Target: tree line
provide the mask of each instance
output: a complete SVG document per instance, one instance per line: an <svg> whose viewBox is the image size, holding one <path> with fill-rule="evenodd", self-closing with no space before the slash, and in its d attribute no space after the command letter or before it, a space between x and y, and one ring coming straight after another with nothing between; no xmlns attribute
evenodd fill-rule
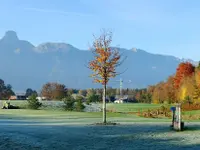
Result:
<svg viewBox="0 0 200 150"><path fill-rule="evenodd" d="M66 97L69 96L74 95L78 95L83 96L83 98L89 102L102 102L103 91L104 90L100 88L95 89L91 88L92 89L79 89L67 88L64 84L53 82L48 82L42 86L41 92L37 92L37 91L30 88L27 88L25 94L26 97L29 97L33 95L44 97L49 100L61 100ZM122 89L122 95L129 95L129 101L132 102L149 103L151 102L150 95L148 95L147 90L148 89ZM5 84L5 83L1 78L0 80L0 99L5 99L5 100L10 98L10 96L14 96L15 94L10 84ZM120 90L117 88L108 87L106 92L107 98L106 97L107 102L114 102L115 99L118 98L117 95L120 95Z"/></svg>
<svg viewBox="0 0 200 150"><path fill-rule="evenodd" d="M149 86L143 89L122 89L122 95L128 95L128 102L147 103L175 103L179 102L194 103L200 103L200 64L197 66L195 66L189 62L181 62L178 66L174 75L169 76L166 81L160 82L158 84ZM44 84L40 93L38 93L30 88L26 89L26 96L28 97L34 94L40 96L46 97L49 100L61 100L68 96L74 95L78 95L83 96L83 100L87 101L88 103L93 102L102 102L103 94L103 89L77 89L67 88L64 84L53 82L48 83ZM1 78L0 80L0 99L9 99L10 95L15 95L10 84L6 84ZM116 96L120 95L120 90L117 88L107 87L106 94L106 102L114 102L118 98L120 98Z"/></svg>
<svg viewBox="0 0 200 150"><path fill-rule="evenodd" d="M178 66L174 75L171 75L165 82L161 82L155 85L149 86L147 89L148 93L153 96L152 97L152 102L155 103L199 103L200 101L200 63L198 66L194 66L192 63L188 62L183 62L178 65Z"/></svg>
<svg viewBox="0 0 200 150"><path fill-rule="evenodd" d="M188 62L183 62L178 65L175 74L172 75L168 77L166 81L159 82L159 83L155 85L151 85L146 88L142 89L123 89L122 91L122 95L128 95L128 98L129 102L150 103L169 103L167 104L174 103L200 103L200 63L198 66L194 66L192 63ZM71 89L66 89L64 85L57 85L59 90L58 89L59 92L50 92L55 96L51 96L48 98L55 97L53 98L60 97L55 94L52 93L57 93L61 92L62 90L62 96L70 94L79 94L85 97L94 96L97 101L101 102L102 100L103 89L87 89L83 90ZM120 90L115 88L108 87L106 93L107 97L106 101L112 102L117 98L116 95L120 95ZM49 91L46 89L44 89L48 86L44 86L42 91ZM45 93L47 92L43 92L43 94ZM53 84L55 83L50 83ZM48 95L43 95L46 96Z"/></svg>
<svg viewBox="0 0 200 150"><path fill-rule="evenodd" d="M94 89L95 88L85 89L79 89L65 88L67 87L63 84L58 83L54 82L50 82L43 85L41 92L41 96L46 97L46 99L51 100L60 100L68 96L75 95L83 96L85 99L89 99L89 101L94 102L102 102L103 93L103 89L98 88ZM129 102L152 103L151 102L151 96L148 92L147 94L147 89L130 89L126 88L128 89L122 89L122 95L128 95ZM108 87L106 91L106 96L107 94L106 101L109 102L114 102L115 99L120 98L120 90L117 88Z"/></svg>

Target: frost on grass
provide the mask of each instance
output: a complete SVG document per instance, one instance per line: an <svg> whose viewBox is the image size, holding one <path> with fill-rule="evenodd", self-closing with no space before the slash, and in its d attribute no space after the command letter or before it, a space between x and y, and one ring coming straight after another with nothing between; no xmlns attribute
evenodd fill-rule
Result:
<svg viewBox="0 0 200 150"><path fill-rule="evenodd" d="M62 110L64 107L64 102L62 101L42 101L42 108L40 109L48 110L46 109L51 110ZM93 103L89 105L84 104L85 106L85 107L84 111L87 112L100 112L101 110L101 104L95 103Z"/></svg>
<svg viewBox="0 0 200 150"><path fill-rule="evenodd" d="M44 126L36 125L13 125L13 123L8 124L8 122L0 121L1 125L0 142L1 142L0 149L26 149L30 150L35 149L46 149L50 150L57 149L61 150L68 149L95 149L109 149L122 150L120 149L129 150L135 149L140 150L149 149L156 150L165 149L176 150L187 149L200 150L200 124L195 125L191 123L188 126L188 130L183 132L175 132L169 129L169 124L165 123L156 123L152 124L147 122L145 123L135 123L131 125L102 126L72 125L42 125Z"/></svg>

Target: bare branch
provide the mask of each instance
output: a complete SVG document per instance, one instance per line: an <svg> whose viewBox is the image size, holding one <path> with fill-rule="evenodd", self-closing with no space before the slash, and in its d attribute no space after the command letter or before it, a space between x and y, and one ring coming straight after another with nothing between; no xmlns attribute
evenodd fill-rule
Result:
<svg viewBox="0 0 200 150"><path fill-rule="evenodd" d="M119 67L118 66L122 65L122 63L127 59L127 55L123 60L115 65L115 67Z"/></svg>
<svg viewBox="0 0 200 150"><path fill-rule="evenodd" d="M119 73L116 73L117 76L122 74L126 72L128 69L127 67L123 72Z"/></svg>
<svg viewBox="0 0 200 150"><path fill-rule="evenodd" d="M89 69L91 68L88 66L88 63L83 65L85 66L85 67Z"/></svg>

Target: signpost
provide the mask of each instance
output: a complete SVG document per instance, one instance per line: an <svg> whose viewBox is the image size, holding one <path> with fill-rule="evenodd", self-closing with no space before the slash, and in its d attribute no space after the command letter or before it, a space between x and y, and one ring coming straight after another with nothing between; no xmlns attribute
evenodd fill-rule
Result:
<svg viewBox="0 0 200 150"><path fill-rule="evenodd" d="M183 130L184 126L184 123L182 122L181 111L181 104L177 104L176 107L171 107L171 111L173 112L172 124L172 128L175 130L179 131Z"/></svg>
<svg viewBox="0 0 200 150"><path fill-rule="evenodd" d="M175 115L176 107L171 107L170 109L172 112L173 113L172 118L172 124L171 126L173 129L175 120Z"/></svg>

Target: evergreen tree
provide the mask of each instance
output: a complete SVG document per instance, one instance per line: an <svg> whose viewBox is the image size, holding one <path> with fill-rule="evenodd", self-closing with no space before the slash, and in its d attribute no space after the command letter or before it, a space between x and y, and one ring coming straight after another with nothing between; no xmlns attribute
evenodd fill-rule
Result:
<svg viewBox="0 0 200 150"><path fill-rule="evenodd" d="M69 95L63 99L63 101L65 105L64 106L65 110L70 111L74 110L74 106L75 100L71 95Z"/></svg>
<svg viewBox="0 0 200 150"><path fill-rule="evenodd" d="M75 110L78 111L84 111L82 110L86 107L84 106L82 100L83 102L83 97L79 97L81 96L77 97L75 105Z"/></svg>
<svg viewBox="0 0 200 150"><path fill-rule="evenodd" d="M42 106L42 103L39 102L37 98L37 96L38 95L34 94L30 96L28 100L28 108L33 109L37 109Z"/></svg>

